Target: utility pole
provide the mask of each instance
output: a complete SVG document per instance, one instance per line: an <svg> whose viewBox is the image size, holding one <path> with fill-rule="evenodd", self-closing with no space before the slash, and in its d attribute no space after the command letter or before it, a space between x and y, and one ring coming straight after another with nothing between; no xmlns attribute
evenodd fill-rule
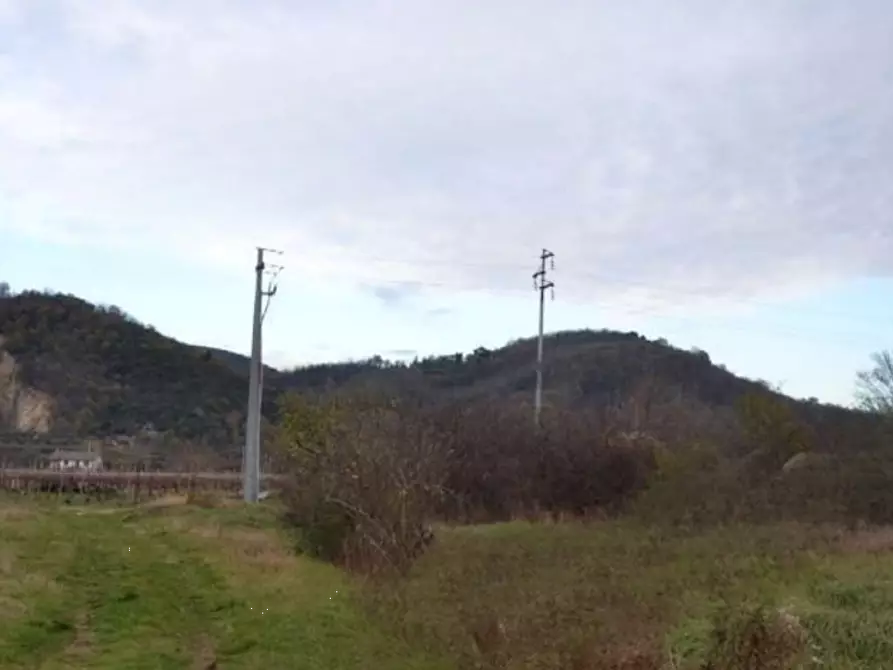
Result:
<svg viewBox="0 0 893 670"><path fill-rule="evenodd" d="M249 382L249 395L247 412L245 446L243 454L243 494L245 502L257 502L260 494L260 439L263 375L262 350L262 324L271 300L278 288L277 279L282 266L270 265L270 280L266 291L263 286L264 273L267 269L264 259L264 252L283 254L280 251L258 247L257 254L252 336L252 343ZM266 305L262 304L266 297Z"/></svg>
<svg viewBox="0 0 893 670"><path fill-rule="evenodd" d="M544 307L545 303L544 297L546 290L551 290L551 296L554 301L554 283L547 279L547 260L550 261L550 267L554 271L554 254L544 248L541 253L539 270L533 274L534 287L539 293L539 322L536 369L536 384L534 410L535 414L535 423L538 429L540 425L540 417L542 405L543 368Z"/></svg>

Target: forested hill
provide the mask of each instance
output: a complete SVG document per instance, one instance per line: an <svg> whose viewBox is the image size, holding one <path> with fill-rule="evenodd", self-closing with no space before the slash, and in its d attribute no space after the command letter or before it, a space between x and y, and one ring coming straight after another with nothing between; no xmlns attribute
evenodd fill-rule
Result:
<svg viewBox="0 0 893 670"><path fill-rule="evenodd" d="M711 405L728 406L747 391L766 391L767 384L739 377L712 363L707 352L680 350L661 340L651 341L634 332L580 330L549 334L545 342L544 377L547 381L546 398L556 403L610 402L627 396L644 383L660 386L668 393L690 396ZM288 387L319 388L375 379L430 392L449 392L473 398L483 396L532 396L535 385L536 338L518 339L498 349L479 348L468 354L461 353L418 359L410 363L393 363L377 357L365 361L308 366L284 373L278 381Z"/></svg>
<svg viewBox="0 0 893 670"><path fill-rule="evenodd" d="M247 359L236 353L180 343L133 319L118 308L97 306L71 295L25 292L0 296L0 326L5 374L0 375L0 429L11 430L26 403L43 397L52 415L48 425L53 433L80 435L134 434L147 429L210 443L235 443L242 429L247 395ZM651 397L688 399L709 408L727 408L748 391L768 392L764 384L737 376L712 363L706 352L679 350L660 340L651 341L635 333L581 330L550 335L546 342L546 403L573 407L616 402L647 387ZM449 398L475 402L489 397L529 403L535 383L535 340L529 337L493 350L480 348L470 353L425 358L411 362L390 362L375 356L369 360L309 366L290 371L266 370L265 414L272 417L278 394L288 389L323 391L348 385L363 385L430 399ZM840 418L852 414L843 409L802 402L803 407Z"/></svg>
<svg viewBox="0 0 893 670"><path fill-rule="evenodd" d="M26 292L0 299L0 333L5 351L15 360L18 386L37 390L52 399L52 432L79 435L135 434L144 429L169 430L184 437L222 439L239 426L245 403L245 383L242 377L214 358L211 352L202 352L163 335L131 318L118 308L96 306L71 295Z"/></svg>

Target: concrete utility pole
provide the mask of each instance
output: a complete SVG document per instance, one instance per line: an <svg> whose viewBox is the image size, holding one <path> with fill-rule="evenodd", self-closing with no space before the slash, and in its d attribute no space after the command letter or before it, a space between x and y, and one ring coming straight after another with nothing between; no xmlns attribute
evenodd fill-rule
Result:
<svg viewBox="0 0 893 670"><path fill-rule="evenodd" d="M551 270L554 270L554 254L546 249L543 249L540 258L540 269L533 274L534 287L539 293L539 324L536 369L536 384L534 409L535 413L535 424L539 428L542 403L543 369L543 351L545 290L551 289L551 296L554 301L554 283L547 279L547 271L546 260L550 261Z"/></svg>
<svg viewBox="0 0 893 670"><path fill-rule="evenodd" d="M257 247L257 254L252 336L252 344L249 383L249 395L247 413L245 446L243 454L243 493L245 502L257 502L260 494L260 439L263 375L262 352L262 323L272 298L278 287L276 281L282 266L270 265L271 278L267 290L263 289L263 278L266 267L264 260L264 252L281 254L281 251ZM266 305L261 304L266 296Z"/></svg>

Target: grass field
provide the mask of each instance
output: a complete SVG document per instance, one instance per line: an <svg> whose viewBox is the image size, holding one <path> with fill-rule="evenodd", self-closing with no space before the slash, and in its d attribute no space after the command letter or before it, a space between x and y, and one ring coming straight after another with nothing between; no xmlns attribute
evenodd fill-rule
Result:
<svg viewBox="0 0 893 670"><path fill-rule="evenodd" d="M265 668L349 669L385 668L426 670L451 666L418 654L363 614L351 599L348 582L335 568L292 556L283 541L271 527L270 510L220 509L177 507L132 511L94 506L77 508L6 501L0 501L0 669L55 668L161 669L166 668Z"/></svg>
<svg viewBox="0 0 893 670"><path fill-rule="evenodd" d="M809 635L809 657L817 657L825 669L893 668L893 530L880 529L855 532L790 525L735 527L695 533L646 528L630 522L605 522L596 524L533 525L521 523L453 530L444 535L440 548L422 559L411 579L390 590L381 607L391 607L415 640L434 639L453 656L472 660L466 642L470 630L484 628L499 619L505 632L491 650L495 662L515 668L696 668L733 669L785 668L789 666L744 663L732 652L719 653L715 634L722 629L740 638L751 613L782 609L795 615Z"/></svg>
<svg viewBox="0 0 893 670"><path fill-rule="evenodd" d="M362 586L331 567L292 554L268 507L207 509L183 505L131 510L97 506L77 507L0 499L0 666L4 668L318 668L409 669L491 667L524 669L703 668L716 642L711 632L758 607L785 607L800 619L824 668L893 668L893 531L878 529L851 533L798 526L737 527L694 533L640 527L630 522L544 525L517 523L442 530L437 543L404 581ZM739 665L728 654L712 668L784 668L771 665Z"/></svg>

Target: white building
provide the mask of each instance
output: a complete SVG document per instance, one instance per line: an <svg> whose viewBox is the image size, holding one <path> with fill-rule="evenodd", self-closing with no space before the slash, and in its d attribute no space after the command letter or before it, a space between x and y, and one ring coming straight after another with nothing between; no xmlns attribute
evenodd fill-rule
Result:
<svg viewBox="0 0 893 670"><path fill-rule="evenodd" d="M56 450L49 457L49 469L63 471L90 472L101 471L103 468L103 462L100 454L93 452L85 452Z"/></svg>

